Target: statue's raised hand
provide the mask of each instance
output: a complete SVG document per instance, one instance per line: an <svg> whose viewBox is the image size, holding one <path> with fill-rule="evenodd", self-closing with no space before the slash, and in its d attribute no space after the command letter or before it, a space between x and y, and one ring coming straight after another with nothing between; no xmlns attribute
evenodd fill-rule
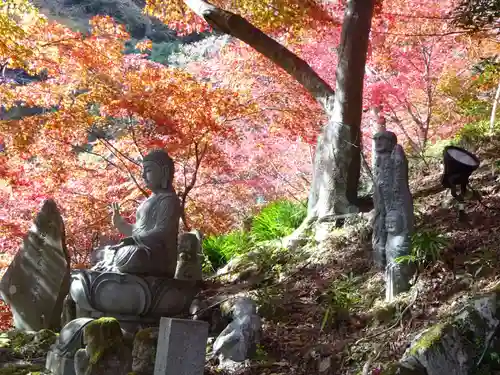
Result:
<svg viewBox="0 0 500 375"><path fill-rule="evenodd" d="M118 226L121 221L120 208L118 203L117 202L113 202L111 205L112 213L112 223L114 227L118 227Z"/></svg>

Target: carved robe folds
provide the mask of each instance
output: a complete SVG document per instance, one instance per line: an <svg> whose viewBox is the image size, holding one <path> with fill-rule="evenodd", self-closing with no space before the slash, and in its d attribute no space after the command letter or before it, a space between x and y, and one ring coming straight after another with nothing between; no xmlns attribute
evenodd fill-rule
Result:
<svg viewBox="0 0 500 375"><path fill-rule="evenodd" d="M136 215L136 223L127 227L125 223L120 230L133 238L135 244L120 247L117 251L107 248L103 250L104 254L100 258L104 260L100 262L92 269L98 271L117 272L174 278L177 262L177 241L179 225L180 207L177 195L173 192L167 193L153 194L138 207Z"/></svg>
<svg viewBox="0 0 500 375"><path fill-rule="evenodd" d="M412 275L413 267L406 262L400 263L395 261L398 257L410 254L411 246L411 237L414 225L413 202L408 183L408 163L403 149L397 142L395 133L385 131L375 134L376 151L374 176L375 180L375 191L374 195L375 211L374 231L372 241L376 264L385 268L386 276L386 300L391 302L396 295L409 289L409 282Z"/></svg>

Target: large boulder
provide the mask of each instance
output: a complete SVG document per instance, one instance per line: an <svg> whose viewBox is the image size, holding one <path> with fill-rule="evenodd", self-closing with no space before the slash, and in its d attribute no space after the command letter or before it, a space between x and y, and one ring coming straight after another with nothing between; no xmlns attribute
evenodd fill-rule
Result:
<svg viewBox="0 0 500 375"><path fill-rule="evenodd" d="M445 374L462 375L472 375L484 364L483 360L486 352L491 349L499 333L500 315L500 292L493 291L482 295L474 297L458 312L448 319L428 328L416 336L400 361L389 366L382 374L387 375L441 375Z"/></svg>

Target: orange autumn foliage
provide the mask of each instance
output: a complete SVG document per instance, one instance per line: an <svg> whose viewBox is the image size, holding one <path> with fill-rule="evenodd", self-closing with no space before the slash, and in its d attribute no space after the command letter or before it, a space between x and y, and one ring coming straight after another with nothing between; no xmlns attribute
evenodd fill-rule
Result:
<svg viewBox="0 0 500 375"><path fill-rule="evenodd" d="M132 219L139 200L147 193L142 186L140 162L141 154L158 147L167 149L177 163L177 192L185 199L187 223L207 232L222 230L232 224L231 214L193 201L186 195L198 185L204 185L205 191L210 190L213 176L228 174L231 170L227 158L227 149L237 145L241 137L233 119L250 118L256 111L256 104L241 92L239 94L198 81L185 72L148 61L142 55L123 55L124 43L130 36L109 17L97 17L92 20L92 33L87 36L74 32L59 24L44 22L31 24L18 43L31 43L39 47L23 63L34 71L44 70L49 79L24 85L0 84L0 100L7 109L21 102L25 105L56 109L36 116L0 122L4 162L1 178L9 183L0 188L2 212L9 212L9 217L3 218L6 241L0 244L4 251L15 252L21 235L25 231L41 201L51 195L60 205L66 223L67 241L75 262L85 262L98 236L117 236L110 228L108 206L113 201L120 201L125 215ZM209 220L201 211L211 212ZM233 194L239 194L236 187Z"/></svg>

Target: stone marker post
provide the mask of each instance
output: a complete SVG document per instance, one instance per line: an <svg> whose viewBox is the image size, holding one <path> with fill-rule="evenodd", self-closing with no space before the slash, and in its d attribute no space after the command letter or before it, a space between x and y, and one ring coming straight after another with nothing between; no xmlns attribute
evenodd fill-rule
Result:
<svg viewBox="0 0 500 375"><path fill-rule="evenodd" d="M156 356L154 375L203 375L204 371L206 351L206 347L208 338L208 323L203 321L198 321L182 319L168 318L162 317L160 323L159 335Z"/></svg>
<svg viewBox="0 0 500 375"><path fill-rule="evenodd" d="M13 314L14 325L17 329L37 331L46 328L54 330L60 329L61 315L64 298L68 294L70 281L70 261L65 242L65 232L63 220L56 204L53 200L46 200L25 237L21 248L16 255L0 282L0 294L11 309Z"/></svg>
<svg viewBox="0 0 500 375"><path fill-rule="evenodd" d="M413 266L406 262L402 263L396 262L397 257L409 255L411 250L411 236L413 232L414 215L413 210L413 201L408 182L408 163L403 149L397 142L396 134L389 131L382 131L374 135L375 145L375 161L374 174L375 184L374 199L375 211L374 228L372 241L376 264L381 268L385 268L386 284L386 301L391 302L396 295L409 289L409 283L413 270Z"/></svg>

